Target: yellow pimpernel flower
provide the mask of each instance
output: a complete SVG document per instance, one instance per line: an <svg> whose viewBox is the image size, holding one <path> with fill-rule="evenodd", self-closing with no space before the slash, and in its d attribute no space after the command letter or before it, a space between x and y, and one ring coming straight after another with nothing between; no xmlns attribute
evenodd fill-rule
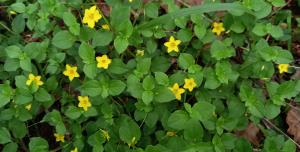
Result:
<svg viewBox="0 0 300 152"><path fill-rule="evenodd" d="M214 21L212 25L213 27L212 31L214 34L215 32L218 37L223 31L224 33L225 29L223 26L223 23L215 22Z"/></svg>
<svg viewBox="0 0 300 152"><path fill-rule="evenodd" d="M31 110L32 106L32 104L31 103L27 105L26 104L25 109L27 109L28 111Z"/></svg>
<svg viewBox="0 0 300 152"><path fill-rule="evenodd" d="M41 80L41 76L37 75L36 77L34 74L30 73L28 77L28 80L26 81L26 85L29 86L32 84L33 81L37 86L40 86L44 84Z"/></svg>
<svg viewBox="0 0 300 152"><path fill-rule="evenodd" d="M144 56L144 50L137 50L136 52L136 56Z"/></svg>
<svg viewBox="0 0 300 152"><path fill-rule="evenodd" d="M192 91L196 86L196 84L193 78L189 78L191 79L185 79L185 83L183 87L183 88L188 89L191 93Z"/></svg>
<svg viewBox="0 0 300 152"><path fill-rule="evenodd" d="M278 67L280 75L281 74L285 72L288 72L289 64L279 64Z"/></svg>
<svg viewBox="0 0 300 152"><path fill-rule="evenodd" d="M110 139L110 136L108 131L101 129L100 129L102 133L103 138L107 141L111 140Z"/></svg>
<svg viewBox="0 0 300 152"><path fill-rule="evenodd" d="M173 85L174 86L169 88L173 93L175 96L177 100L181 100L181 93L182 95L185 91L185 90L179 87L178 83L176 83Z"/></svg>
<svg viewBox="0 0 300 152"><path fill-rule="evenodd" d="M83 108L85 112L86 110L87 112L88 108L92 106L90 100L89 102L89 97L87 96L78 96L79 104L78 102L78 107Z"/></svg>
<svg viewBox="0 0 300 152"><path fill-rule="evenodd" d="M10 11L8 12L12 15L16 15L17 13L14 11Z"/></svg>
<svg viewBox="0 0 300 152"><path fill-rule="evenodd" d="M100 68L108 69L109 64L111 63L111 59L110 58L109 59L107 55L104 55L96 57L96 59L98 63L97 62L97 67Z"/></svg>
<svg viewBox="0 0 300 152"><path fill-rule="evenodd" d="M82 22L88 25L88 27L93 28L94 28L96 22L97 23L102 17L102 16L99 12L99 11L96 6L92 6L91 8L87 9L85 9L84 17L83 18Z"/></svg>
<svg viewBox="0 0 300 152"><path fill-rule="evenodd" d="M171 137L176 136L176 132L172 131L169 131L166 133L166 137L167 136Z"/></svg>
<svg viewBox="0 0 300 152"><path fill-rule="evenodd" d="M64 142L65 140L64 139L64 135L58 134L59 133L54 133L55 139L56 137L56 142Z"/></svg>
<svg viewBox="0 0 300 152"><path fill-rule="evenodd" d="M62 73L66 76L68 76L70 81L72 81L75 77L79 77L79 74L77 72L77 66L73 66L73 67L68 64L67 63L65 71Z"/></svg>
<svg viewBox="0 0 300 152"><path fill-rule="evenodd" d="M69 152L78 152L78 148L76 146L74 149Z"/></svg>
<svg viewBox="0 0 300 152"><path fill-rule="evenodd" d="M164 44L167 48L167 52L169 53L173 51L178 52L179 52L179 50L178 45L182 42L179 40L175 40L175 39L172 35L169 39L169 41L164 43Z"/></svg>
<svg viewBox="0 0 300 152"><path fill-rule="evenodd" d="M110 28L108 24L104 24L101 26L104 30L108 30L109 32Z"/></svg>

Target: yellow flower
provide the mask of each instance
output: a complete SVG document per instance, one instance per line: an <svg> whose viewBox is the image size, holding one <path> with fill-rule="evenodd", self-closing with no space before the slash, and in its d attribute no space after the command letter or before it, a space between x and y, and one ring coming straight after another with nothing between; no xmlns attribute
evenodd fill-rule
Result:
<svg viewBox="0 0 300 152"><path fill-rule="evenodd" d="M8 12L12 15L15 15L18 14L14 11L13 11Z"/></svg>
<svg viewBox="0 0 300 152"><path fill-rule="evenodd" d="M85 10L85 11L83 19L83 23L89 24L88 25L88 27L93 28L94 28L96 22L98 22L102 17L102 16L97 9L97 7L95 6L90 7L92 8L86 9Z"/></svg>
<svg viewBox="0 0 300 152"><path fill-rule="evenodd" d="M66 76L68 76L70 81L72 81L75 77L79 77L79 74L77 72L77 66L75 66L73 67L68 64L66 64L66 70L62 73Z"/></svg>
<svg viewBox="0 0 300 152"><path fill-rule="evenodd" d="M30 73L28 77L28 80L26 81L26 85L29 86L32 84L33 81L37 86L39 86L43 85L43 82L39 79L41 79L41 76L38 75L36 76L31 73Z"/></svg>
<svg viewBox="0 0 300 152"><path fill-rule="evenodd" d="M185 91L185 90L179 87L178 83L176 83L173 85L174 86L169 88L173 93L175 96L177 100L181 100L181 93L182 95Z"/></svg>
<svg viewBox="0 0 300 152"><path fill-rule="evenodd" d="M191 79L185 79L185 83L183 87L183 88L188 89L191 93L192 91L196 86L196 84L193 78L189 78Z"/></svg>
<svg viewBox="0 0 300 152"><path fill-rule="evenodd" d="M87 111L90 106L91 108L91 102L89 101L89 97L87 96L78 96L78 98L79 102L78 107L80 107L84 109L84 111Z"/></svg>
<svg viewBox="0 0 300 152"><path fill-rule="evenodd" d="M64 139L64 135L59 134L55 133L54 132L55 139L56 137L56 142L60 142L58 141L64 142L65 140Z"/></svg>
<svg viewBox="0 0 300 152"><path fill-rule="evenodd" d="M288 72L289 64L279 64L278 67L280 75L281 74L285 72Z"/></svg>
<svg viewBox="0 0 300 152"><path fill-rule="evenodd" d="M178 45L182 42L179 40L175 40L175 39L172 35L167 43L166 41L164 44L167 48L167 52L169 53L173 51L178 52L179 52L179 50Z"/></svg>
<svg viewBox="0 0 300 152"><path fill-rule="evenodd" d="M137 50L136 55L137 56L144 56L144 50Z"/></svg>
<svg viewBox="0 0 300 152"><path fill-rule="evenodd" d="M165 134L170 137L176 136L176 132L172 131L169 131Z"/></svg>
<svg viewBox="0 0 300 152"><path fill-rule="evenodd" d="M78 148L76 147L72 150L70 151L72 152L78 152Z"/></svg>
<svg viewBox="0 0 300 152"><path fill-rule="evenodd" d="M109 133L108 131L101 129L100 129L102 133L102 135L105 140L109 141L110 138Z"/></svg>
<svg viewBox="0 0 300 152"><path fill-rule="evenodd" d="M104 30L108 30L109 32L110 28L108 24L104 24L101 26Z"/></svg>
<svg viewBox="0 0 300 152"><path fill-rule="evenodd" d="M223 23L215 22L213 22L213 27L212 32L217 34L218 37L223 31L224 33L225 29L223 26Z"/></svg>
<svg viewBox="0 0 300 152"><path fill-rule="evenodd" d="M25 109L27 109L28 111L31 110L32 106L32 104L31 103L27 105L26 104Z"/></svg>
<svg viewBox="0 0 300 152"><path fill-rule="evenodd" d="M134 1L132 0L128 0L130 3Z"/></svg>
<svg viewBox="0 0 300 152"><path fill-rule="evenodd" d="M108 69L109 64L111 63L111 59L109 59L107 55L104 55L96 57L96 59L98 63L97 62L97 67L100 68Z"/></svg>

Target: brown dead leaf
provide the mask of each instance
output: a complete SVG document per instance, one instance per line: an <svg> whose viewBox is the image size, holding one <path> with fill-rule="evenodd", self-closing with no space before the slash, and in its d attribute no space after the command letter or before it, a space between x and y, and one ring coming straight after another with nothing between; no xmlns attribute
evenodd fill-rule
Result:
<svg viewBox="0 0 300 152"><path fill-rule="evenodd" d="M300 141L300 110L299 106L292 108L288 111L286 119L286 123L287 123L289 127L287 131L289 134L294 136L294 140L299 143Z"/></svg>
<svg viewBox="0 0 300 152"><path fill-rule="evenodd" d="M107 5L105 1L106 0L98 0L98 6L103 14L106 16L109 16L111 11L111 10L110 6Z"/></svg>
<svg viewBox="0 0 300 152"><path fill-rule="evenodd" d="M245 130L236 132L236 135L240 137L244 137L245 138L253 144L253 145L258 146L259 146L260 143L262 139L262 135L259 128L254 125L253 123L249 123L247 128Z"/></svg>

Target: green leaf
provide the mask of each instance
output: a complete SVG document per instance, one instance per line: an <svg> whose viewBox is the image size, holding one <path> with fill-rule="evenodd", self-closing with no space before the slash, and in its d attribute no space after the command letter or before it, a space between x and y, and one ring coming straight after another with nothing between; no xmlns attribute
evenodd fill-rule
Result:
<svg viewBox="0 0 300 152"><path fill-rule="evenodd" d="M153 96L153 92L151 91L144 91L142 95L142 99L145 104L148 105L150 104L154 97Z"/></svg>
<svg viewBox="0 0 300 152"><path fill-rule="evenodd" d="M168 126L172 128L177 130L181 130L185 128L186 126L186 124L189 120L190 119L188 114L184 111L182 110L178 110L174 112L173 112L168 119L168 123L167 121Z"/></svg>
<svg viewBox="0 0 300 152"><path fill-rule="evenodd" d="M60 31L58 32L54 35L54 36L52 40L52 44L57 47L61 49L67 49L72 47L75 41L76 40L74 36L67 31Z"/></svg>
<svg viewBox="0 0 300 152"><path fill-rule="evenodd" d="M234 151L235 152L242 152L240 151L247 152L253 152L253 149L251 145L246 139L240 138L240 139L236 141L236 145Z"/></svg>
<svg viewBox="0 0 300 152"><path fill-rule="evenodd" d="M65 113L65 115L69 118L74 120L80 117L81 113L81 110L74 106L70 106L70 108L69 106Z"/></svg>
<svg viewBox="0 0 300 152"><path fill-rule="evenodd" d="M0 84L0 108L4 106L8 103L9 103L10 100L12 96L13 92L12 88L7 84Z"/></svg>
<svg viewBox="0 0 300 152"><path fill-rule="evenodd" d="M265 36L267 33L266 29L265 24L261 23L257 23L257 25L256 23L252 31L252 32L258 36Z"/></svg>
<svg viewBox="0 0 300 152"><path fill-rule="evenodd" d="M132 141L134 138L136 143L140 138L141 136L141 132L139 127L135 121L128 117L127 118L126 116L120 125L119 131L120 139L128 144L132 144Z"/></svg>
<svg viewBox="0 0 300 152"><path fill-rule="evenodd" d="M129 44L127 39L123 37L117 36L114 41L114 45L116 49L116 50L119 54L123 53L127 48Z"/></svg>
<svg viewBox="0 0 300 152"><path fill-rule="evenodd" d="M125 90L126 86L126 84L120 80L111 80L109 83L109 94L113 96L116 96L120 94Z"/></svg>
<svg viewBox="0 0 300 152"><path fill-rule="evenodd" d="M241 33L244 32L245 28L242 22L243 21L236 20L230 27L231 30L237 33Z"/></svg>
<svg viewBox="0 0 300 152"><path fill-rule="evenodd" d="M65 134L66 130L66 128L61 115L59 111L55 110L54 110L50 112L49 112L43 117L42 122L48 122L50 125L55 127L56 133L61 134Z"/></svg>
<svg viewBox="0 0 300 152"><path fill-rule="evenodd" d="M83 71L88 78L93 79L94 79L95 76L96 78L97 71L96 62L91 62L93 63L88 63L84 65L83 70Z"/></svg>
<svg viewBox="0 0 300 152"><path fill-rule="evenodd" d="M12 59L8 58L5 60L4 69L4 70L9 72L14 71L15 71L20 67L20 63L19 59Z"/></svg>
<svg viewBox="0 0 300 152"><path fill-rule="evenodd" d="M168 87L164 86L160 86L154 90L154 100L159 103L162 103L169 102L175 99L175 97L171 90Z"/></svg>
<svg viewBox="0 0 300 152"><path fill-rule="evenodd" d="M205 35L207 31L205 26L202 24L198 24L194 26L194 32L195 34L198 38L199 39L201 40Z"/></svg>
<svg viewBox="0 0 300 152"><path fill-rule="evenodd" d="M109 66L108 71L114 74L123 74L129 71L129 68L125 65L127 64L124 64L122 60L118 58L114 58Z"/></svg>
<svg viewBox="0 0 300 152"><path fill-rule="evenodd" d="M30 102L34 99L33 98L30 92L29 91L29 90L18 88L17 88L15 93L16 95L14 98L15 103L18 104L25 104Z"/></svg>
<svg viewBox="0 0 300 152"><path fill-rule="evenodd" d="M79 35L80 31L80 24L78 24L75 17L72 13L68 12L65 12L63 15L63 19L65 24L69 27L70 32L75 35Z"/></svg>
<svg viewBox="0 0 300 152"><path fill-rule="evenodd" d="M150 2L152 3L147 3L145 6L145 15L151 18L155 18L158 17L159 5L156 3Z"/></svg>
<svg viewBox="0 0 300 152"><path fill-rule="evenodd" d="M296 150L296 146L291 139L288 139L284 144L281 152L295 152Z"/></svg>
<svg viewBox="0 0 300 152"><path fill-rule="evenodd" d="M216 70L216 74L218 78L219 82L223 83L228 84L229 78L232 72L231 65L228 61L219 61L221 62L217 62L215 72Z"/></svg>
<svg viewBox="0 0 300 152"><path fill-rule="evenodd" d="M280 38L280 37L284 36L283 30L282 30L280 26L276 26L271 24L272 23L268 23L266 26L266 29L269 34L272 34L270 35L276 39Z"/></svg>
<svg viewBox="0 0 300 152"><path fill-rule="evenodd" d="M8 129L4 127L1 127L0 130L0 144L5 144L11 142L11 136Z"/></svg>
<svg viewBox="0 0 300 152"><path fill-rule="evenodd" d="M17 152L18 148L18 144L14 143L8 143L10 144L6 144L3 148L2 152Z"/></svg>
<svg viewBox="0 0 300 152"><path fill-rule="evenodd" d="M192 38L193 34L192 30L191 30L187 28L186 29L182 29L180 30L176 33L179 40L181 40L183 42L189 42Z"/></svg>
<svg viewBox="0 0 300 152"><path fill-rule="evenodd" d="M285 6L286 3L285 0L273 0L269 1L271 2L273 6L277 7L281 7Z"/></svg>
<svg viewBox="0 0 300 152"><path fill-rule="evenodd" d="M19 58L20 54L21 56L22 51L18 46L12 45L13 46L9 46L5 48L6 53L9 58Z"/></svg>
<svg viewBox="0 0 300 152"><path fill-rule="evenodd" d="M20 13L24 13L26 8L24 4L19 2L15 3L10 6L12 10L17 12Z"/></svg>
<svg viewBox="0 0 300 152"><path fill-rule="evenodd" d="M202 101L203 102L197 102L192 108L192 113L190 114L192 118L194 118L200 120L201 122L205 122L209 120L214 119L214 115L216 107L210 103Z"/></svg>
<svg viewBox="0 0 300 152"><path fill-rule="evenodd" d="M25 58L20 60L20 66L23 70L31 72L32 71L31 60L31 59L27 57Z"/></svg>
<svg viewBox="0 0 300 152"><path fill-rule="evenodd" d="M97 31L93 37L93 38L92 42L93 46L104 46L109 45L110 41L111 42L113 38L113 33L109 31Z"/></svg>
<svg viewBox="0 0 300 152"><path fill-rule="evenodd" d="M153 54L157 49L157 43L153 40L151 39L147 41L146 46L147 48L146 49L149 54Z"/></svg>
<svg viewBox="0 0 300 152"><path fill-rule="evenodd" d="M203 128L199 121L195 119L191 119L185 124L184 133L184 139L185 139L192 142L197 142L202 141L203 136L204 132L203 133Z"/></svg>
<svg viewBox="0 0 300 152"><path fill-rule="evenodd" d="M88 144L94 147L98 145L102 145L105 141L105 138L103 136L101 131L100 130L96 132L88 137L88 141L87 139Z"/></svg>
<svg viewBox="0 0 300 152"><path fill-rule="evenodd" d="M21 139L24 138L27 133L27 127L24 122L14 119L12 120L10 120L9 124L9 128L15 138Z"/></svg>
<svg viewBox="0 0 300 152"><path fill-rule="evenodd" d="M212 44L211 49L210 49L212 57L213 57L218 60L225 59L223 58L228 58L234 56L235 56L235 52L234 48L230 47L232 46L227 46L224 42L217 40L215 40Z"/></svg>
<svg viewBox="0 0 300 152"><path fill-rule="evenodd" d="M43 88L39 88L39 89L35 94L35 98L37 101L44 102L51 101L52 99L51 95L47 92L48 91Z"/></svg>
<svg viewBox="0 0 300 152"><path fill-rule="evenodd" d="M102 90L100 83L97 81L95 80L92 80L84 82L82 86L80 88L81 94L86 95L93 97L97 96L101 94L101 88Z"/></svg>
<svg viewBox="0 0 300 152"><path fill-rule="evenodd" d="M127 79L127 90L133 97L138 98L142 98L143 87L138 77L132 74L128 76Z"/></svg>
<svg viewBox="0 0 300 152"><path fill-rule="evenodd" d="M95 62L95 51L90 45L86 43L82 43L79 48L78 54L85 64L89 64Z"/></svg>
<svg viewBox="0 0 300 152"><path fill-rule="evenodd" d="M203 72L204 73L206 74L204 75L206 79L205 83L204 88L213 89L215 89L221 85L213 69L211 68L205 68Z"/></svg>
<svg viewBox="0 0 300 152"><path fill-rule="evenodd" d="M29 148L30 152L47 152L49 151L49 147L48 142L44 139L40 137L32 137L31 139L30 137Z"/></svg>
<svg viewBox="0 0 300 152"><path fill-rule="evenodd" d="M137 59L137 66L136 70L139 71L137 72L143 75L148 73L150 69L151 63L151 58L139 58L141 59Z"/></svg>
<svg viewBox="0 0 300 152"><path fill-rule="evenodd" d="M179 66L183 69L185 69L190 68L188 67L192 65L196 62L195 61L192 55L190 54L185 53L181 53L178 59Z"/></svg>
<svg viewBox="0 0 300 152"><path fill-rule="evenodd" d="M160 72L155 72L155 79L158 84L166 86L169 86L169 80L168 75L164 74L166 73Z"/></svg>
<svg viewBox="0 0 300 152"><path fill-rule="evenodd" d="M146 90L153 90L155 87L155 82L154 78L150 75L149 75L145 77L143 81L143 88Z"/></svg>
<svg viewBox="0 0 300 152"><path fill-rule="evenodd" d="M12 30L17 33L18 33L18 34L23 32L25 28L25 20L23 16L23 14L20 14L18 15L13 19L12 24Z"/></svg>

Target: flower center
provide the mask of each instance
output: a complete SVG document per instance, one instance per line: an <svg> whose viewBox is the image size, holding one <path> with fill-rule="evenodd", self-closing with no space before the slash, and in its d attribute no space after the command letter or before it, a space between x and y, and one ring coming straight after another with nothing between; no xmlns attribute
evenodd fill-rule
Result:
<svg viewBox="0 0 300 152"><path fill-rule="evenodd" d="M75 73L75 71L73 70L71 70L69 71L70 75L74 75Z"/></svg>
<svg viewBox="0 0 300 152"><path fill-rule="evenodd" d="M170 46L172 47L176 47L177 46L175 42L170 42Z"/></svg>
<svg viewBox="0 0 300 152"><path fill-rule="evenodd" d="M101 63L105 64L106 62L106 60L101 60Z"/></svg>
<svg viewBox="0 0 300 152"><path fill-rule="evenodd" d="M88 18L91 20L95 19L94 18L94 14L92 13L88 15Z"/></svg>

